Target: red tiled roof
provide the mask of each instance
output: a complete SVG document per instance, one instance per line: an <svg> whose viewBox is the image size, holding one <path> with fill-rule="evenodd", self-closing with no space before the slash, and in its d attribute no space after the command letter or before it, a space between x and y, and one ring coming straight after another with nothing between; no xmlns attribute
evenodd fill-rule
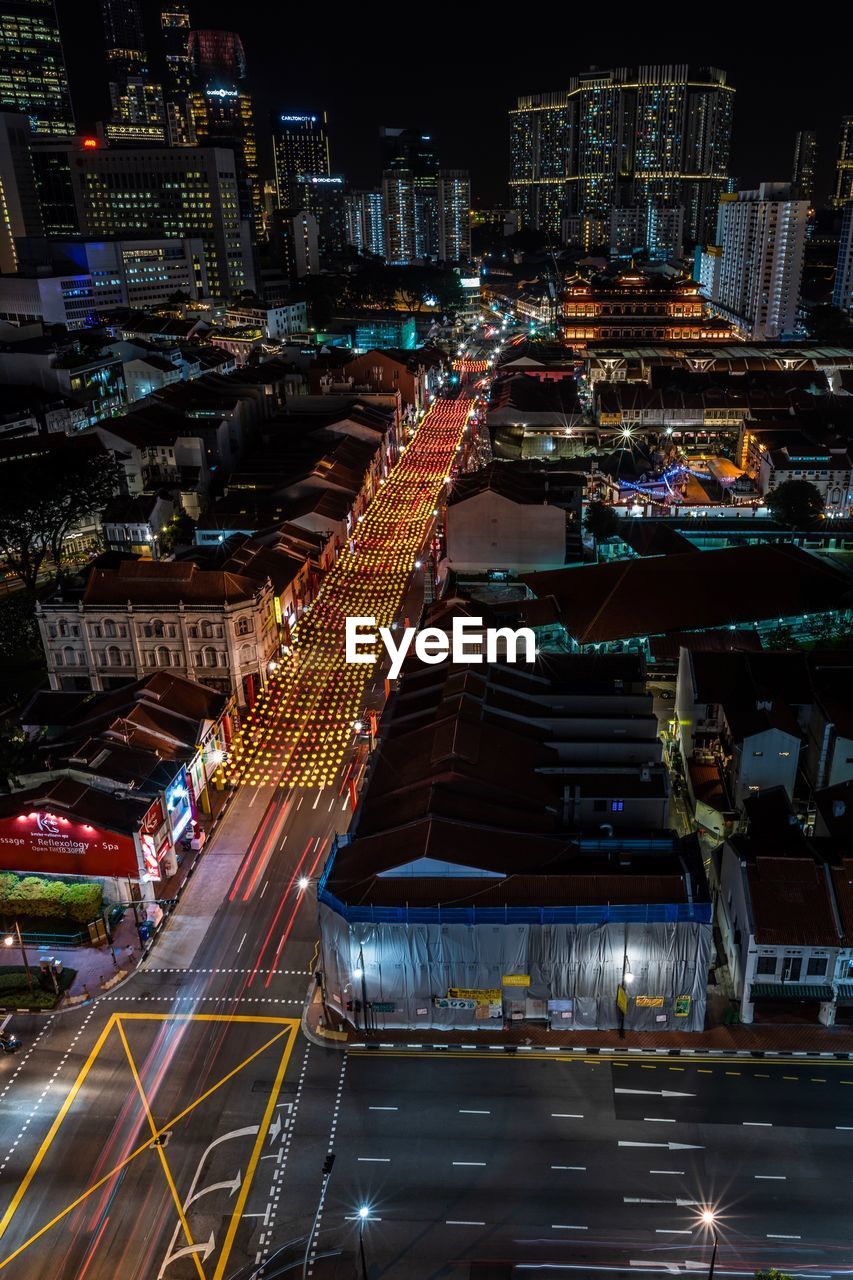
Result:
<svg viewBox="0 0 853 1280"><path fill-rule="evenodd" d="M823 865L812 858L759 856L747 870L753 913L755 937L758 943L794 946L838 946L842 941L836 924Z"/></svg>
<svg viewBox="0 0 853 1280"><path fill-rule="evenodd" d="M219 605L252 600L261 585L254 579L228 571L200 569L194 562L180 561L175 562L139 560L122 562L117 568L109 570L96 569L90 574L83 597L84 606L122 606L127 603L156 606L183 603L203 605Z"/></svg>

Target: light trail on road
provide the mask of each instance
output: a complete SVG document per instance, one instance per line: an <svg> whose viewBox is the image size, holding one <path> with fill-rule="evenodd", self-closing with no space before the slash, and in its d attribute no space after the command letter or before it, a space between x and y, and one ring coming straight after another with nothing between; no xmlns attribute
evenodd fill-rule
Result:
<svg viewBox="0 0 853 1280"><path fill-rule="evenodd" d="M323 788L331 785L352 742L353 724L363 711L366 687L371 665L345 663L345 624L347 616L374 616L378 626L392 627L404 602L417 556L427 535L443 487L452 467L474 402L469 398L436 401L356 528L350 542L324 580L318 596L295 627L293 652L274 673L247 719L242 738L234 744L229 770L232 781L252 784Z"/></svg>

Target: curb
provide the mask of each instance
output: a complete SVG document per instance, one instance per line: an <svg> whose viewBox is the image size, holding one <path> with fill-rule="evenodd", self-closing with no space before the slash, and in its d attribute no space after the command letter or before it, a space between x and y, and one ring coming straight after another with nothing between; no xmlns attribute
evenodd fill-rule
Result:
<svg viewBox="0 0 853 1280"><path fill-rule="evenodd" d="M680 1049L627 1047L623 1049L606 1046L566 1046L502 1044L378 1042L377 1041L347 1041L346 1048L372 1051L389 1050L398 1052L411 1051L445 1053L451 1051L521 1053L549 1053L560 1054L567 1057L573 1055L595 1056L608 1055L622 1057L628 1054L645 1057L672 1058L697 1056L762 1060L772 1059L789 1060L793 1059L853 1061L853 1052L778 1050L753 1050L713 1048L703 1047ZM306 1030L305 1034L312 1042L328 1047L328 1041L316 1038L316 1033ZM303 1029L307 1016L307 1004L303 1016Z"/></svg>
<svg viewBox="0 0 853 1280"><path fill-rule="evenodd" d="M312 983L306 995L300 1020L302 1033L311 1044L327 1049L334 1049L345 1050L351 1047L349 1041L349 1033L328 1031L311 1028L308 1016L310 1010L315 1003L320 1003L315 998L320 989Z"/></svg>

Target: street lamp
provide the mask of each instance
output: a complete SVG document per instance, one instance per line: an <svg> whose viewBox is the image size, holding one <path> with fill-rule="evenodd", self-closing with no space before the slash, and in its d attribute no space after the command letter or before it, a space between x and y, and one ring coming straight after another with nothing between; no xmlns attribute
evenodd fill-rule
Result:
<svg viewBox="0 0 853 1280"><path fill-rule="evenodd" d="M709 1207L703 1210L700 1216L700 1223L711 1233L712 1245L712 1253L708 1276L708 1280L713 1280L718 1246L718 1239L716 1230L717 1214L715 1210Z"/></svg>
<svg viewBox="0 0 853 1280"><path fill-rule="evenodd" d="M16 938L20 950L27 979L28 988L31 992L33 988L32 974L26 954L18 921L16 920L14 925L15 935L8 934L4 937L3 942L6 947L12 947L15 943Z"/></svg>
<svg viewBox="0 0 853 1280"><path fill-rule="evenodd" d="M361 1280L368 1280L365 1254L364 1247L364 1224L369 1219L370 1213L369 1206L363 1205L358 1208L359 1236L359 1250L361 1269Z"/></svg>

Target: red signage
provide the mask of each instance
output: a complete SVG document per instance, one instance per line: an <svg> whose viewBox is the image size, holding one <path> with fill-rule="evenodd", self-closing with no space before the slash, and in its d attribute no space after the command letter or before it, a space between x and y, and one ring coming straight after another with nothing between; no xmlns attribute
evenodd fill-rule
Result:
<svg viewBox="0 0 853 1280"><path fill-rule="evenodd" d="M161 799L157 798L153 803L142 819L141 828L141 832L152 837L157 833L162 826L165 820L165 816Z"/></svg>
<svg viewBox="0 0 853 1280"><path fill-rule="evenodd" d="M132 837L108 831L45 811L32 811L13 818L0 819L0 869L20 872L101 876L128 876L136 879L139 873L137 854Z"/></svg>

